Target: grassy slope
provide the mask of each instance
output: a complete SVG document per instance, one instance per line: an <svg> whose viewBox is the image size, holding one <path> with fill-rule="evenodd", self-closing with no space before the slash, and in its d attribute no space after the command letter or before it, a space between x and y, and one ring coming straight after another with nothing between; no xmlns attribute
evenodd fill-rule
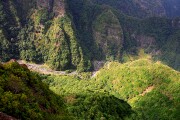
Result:
<svg viewBox="0 0 180 120"><path fill-rule="evenodd" d="M90 80L82 80L76 76L75 77L63 76L50 76L44 81L49 84L51 89L58 94L66 96L64 97L75 95L84 94L84 95L97 93L106 94L112 95L120 99L123 99L129 103L137 114L133 114L130 118L139 119L172 119L176 120L180 118L178 112L180 109L180 92L179 94L180 88L180 73L164 65L159 62L154 63L150 60L146 59L142 59L122 64L114 62L108 64L97 73L96 77L95 77ZM78 97L70 97L75 100Z"/></svg>

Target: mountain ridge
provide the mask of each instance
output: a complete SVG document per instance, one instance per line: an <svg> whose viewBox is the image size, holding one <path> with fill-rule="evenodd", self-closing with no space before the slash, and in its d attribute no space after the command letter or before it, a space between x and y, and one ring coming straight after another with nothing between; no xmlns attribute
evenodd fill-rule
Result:
<svg viewBox="0 0 180 120"><path fill-rule="evenodd" d="M142 18L147 17L168 17L172 18L179 17L179 9L180 11L179 1L177 0L150 0L152 1L146 0L131 0L127 1L125 0L114 0L110 2L107 0L91 0L94 2L101 5L104 4L110 5L111 6L117 9L121 12L122 12L131 16Z"/></svg>

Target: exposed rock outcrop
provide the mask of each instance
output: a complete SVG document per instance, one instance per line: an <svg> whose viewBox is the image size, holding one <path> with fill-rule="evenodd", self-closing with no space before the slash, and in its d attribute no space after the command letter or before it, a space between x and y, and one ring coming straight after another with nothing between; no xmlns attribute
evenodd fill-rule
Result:
<svg viewBox="0 0 180 120"><path fill-rule="evenodd" d="M17 119L4 113L0 112L0 120L17 120Z"/></svg>

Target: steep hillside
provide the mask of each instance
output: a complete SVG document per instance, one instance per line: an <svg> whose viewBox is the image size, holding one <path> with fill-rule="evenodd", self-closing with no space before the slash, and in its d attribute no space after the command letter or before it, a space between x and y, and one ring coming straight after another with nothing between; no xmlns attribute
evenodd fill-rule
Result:
<svg viewBox="0 0 180 120"><path fill-rule="evenodd" d="M172 17L179 17L180 15L180 1L178 0L163 0L165 1L162 0L164 5L164 7L166 10L166 12L167 16Z"/></svg>
<svg viewBox="0 0 180 120"><path fill-rule="evenodd" d="M72 0L68 0L68 5L69 10L73 17L73 20L77 29L77 32L79 36L80 44L84 47L82 47L86 54L90 56L92 60L115 60L125 62L132 59L129 58L138 56L140 49L144 49L145 53L150 55L156 60L161 60L166 64L178 70L180 69L179 62L179 47L178 47L180 43L179 38L179 18L174 19L170 19L163 17L152 17L144 19L140 19L129 16L127 16L127 12L123 15L115 6L109 6L109 2L114 4L117 2L113 1L106 2L102 1L103 5L99 3L94 2L85 0L78 0L80 1ZM170 50L169 44L170 42L175 44L171 45L175 48ZM114 22L114 26L117 26L117 28L113 27L112 21ZM127 2L124 2L123 6L129 8L124 4ZM116 57L119 55L121 57Z"/></svg>
<svg viewBox="0 0 180 120"><path fill-rule="evenodd" d="M150 120L179 120L180 102L180 67L180 0L0 0L0 60L3 64L0 63L0 116L9 117L20 119L31 119L76 120L139 120L145 119ZM28 64L34 66L33 70L47 75L40 75L40 73L32 73L25 64L18 64L15 59L22 61L27 61ZM92 71L97 70L102 67L99 71ZM12 59L10 62L6 62Z"/></svg>
<svg viewBox="0 0 180 120"><path fill-rule="evenodd" d="M80 71L85 71L91 68L89 61L85 58L84 54L78 42L74 26L73 27L73 22L68 14L66 14L65 6L65 2L61 0L51 0L47 1L39 0L35 1L15 0L4 0L0 2L0 12L1 16L0 23L0 36L2 41L0 45L1 55L1 60L6 61L11 58L22 59L29 61L44 63L48 64L51 68L59 70L70 69L77 69Z"/></svg>
<svg viewBox="0 0 180 120"><path fill-rule="evenodd" d="M16 119L36 120L34 119L43 120L66 120L93 119L95 120L108 118L115 119L122 119L129 116L133 113L129 104L126 102L113 96L109 94L99 92L86 94L81 93L77 94L73 94L61 97L49 90L48 86L41 81L47 80L47 76L38 75L37 73L33 73L29 70L25 64L18 64L14 59L8 62L0 65L0 119L5 118L13 119L18 118ZM62 77L61 80L65 80Z"/></svg>
<svg viewBox="0 0 180 120"><path fill-rule="evenodd" d="M180 78L180 73L159 62L154 63L150 60L146 59L140 59L135 61L122 64L116 62L112 62L108 63L99 71L96 74L92 79L84 77L84 80L79 78L78 76L71 77L69 76L49 76L43 81L49 85L51 90L58 94L63 95L69 100L74 101L79 101L79 94L84 95L98 93L113 95L119 99L122 99L128 102L131 106L135 113L130 116L127 116L127 119L138 119L136 120L145 119L151 120L158 119L170 119L177 120L180 118L179 114L180 106ZM86 106L81 106L81 112L86 114ZM72 104L77 109L79 108L79 104ZM75 111L70 111L74 114L76 114ZM72 108L70 104L69 109ZM83 116L84 115L78 115Z"/></svg>
<svg viewBox="0 0 180 120"><path fill-rule="evenodd" d="M152 16L161 17L165 16L168 17L176 17L180 16L180 1L178 0L150 0L152 1L146 0L110 0L112 1L106 0L90 0L93 2L97 4L101 5L105 4L110 6L125 14L135 17L143 18L146 17L154 17Z"/></svg>
<svg viewBox="0 0 180 120"><path fill-rule="evenodd" d="M179 53L179 31L180 27L179 22L179 18L174 18L175 16L179 16L179 8L178 0L168 1L170 0L154 0L150 1L144 0L85 0L50 0L46 1L42 0L1 0L0 5L0 61L9 61L11 58L20 59L37 63L44 63L53 69L58 70L76 69L79 71L87 71L92 70L92 62L96 60L103 61L109 61L116 60L121 62L125 62L133 59L137 57L142 48L145 52L145 53L150 55L156 60L160 60L179 71L180 67L179 62L180 51Z"/></svg>
<svg viewBox="0 0 180 120"><path fill-rule="evenodd" d="M123 42L123 32L120 24L118 19L111 10L108 10L104 12L97 17L93 24L93 35L98 51L101 52L102 57L105 57L107 59L120 59L121 55L120 53L122 48Z"/></svg>
<svg viewBox="0 0 180 120"><path fill-rule="evenodd" d="M12 116L18 119L32 119L30 120L36 119L40 120L41 119L48 119L50 115L51 116L55 115L59 115L59 118L63 119L67 119L69 118L67 113L66 112L63 99L49 90L48 86L43 83L42 84L41 77L34 73L31 73L26 66L27 65L20 65L16 62L12 60L12 61L9 62L4 64L0 64L0 111L7 114Z"/></svg>

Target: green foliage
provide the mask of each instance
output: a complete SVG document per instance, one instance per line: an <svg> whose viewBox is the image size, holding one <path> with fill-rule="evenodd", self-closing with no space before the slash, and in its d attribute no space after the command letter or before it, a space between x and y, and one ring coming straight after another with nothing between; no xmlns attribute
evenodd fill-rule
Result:
<svg viewBox="0 0 180 120"><path fill-rule="evenodd" d="M73 20L77 29L77 32L80 39L80 42L84 52L93 59L103 60L106 56L102 54L103 49L98 48L96 44L96 38L98 37L93 34L96 29L103 33L106 29L103 27L107 26L103 23L107 20L109 24L114 20L114 16L117 17L122 28L123 36L124 40L123 45L121 51L117 50L120 52L120 56L117 60L123 61L124 60L123 56L138 56L138 52L139 48L143 48L146 54L151 54L154 59L162 61L168 65L178 70L180 65L176 64L180 61L174 56L179 56L178 50L173 52L172 49L168 49L169 53L165 52L164 46L168 46L170 41L177 44L176 39L178 28L175 29L172 25L172 20L164 17L154 17L143 19L136 18L131 16L146 17L146 10L144 11L138 7L138 4L131 0L124 0L120 1L116 0L94 0L90 1L86 0L67 0L69 10L73 17ZM116 49L120 49L122 46L115 48L116 44L109 45L109 49L114 48L110 51L106 51L105 54L111 54L107 58L108 62L114 59L114 55L117 54ZM141 43L149 41L148 38L144 38L141 42L138 37L136 37L140 35L146 37L150 37L154 39L153 43L148 45L145 47L140 46ZM149 5L154 5L156 1L149 1ZM115 15L108 14L107 16L107 11L111 11ZM105 40L105 35L104 35L102 40ZM122 55L122 53L126 53L126 55ZM111 28L110 25L106 28ZM161 57L161 53L164 55ZM105 43L104 41L101 43ZM160 54L156 54L160 52ZM148 8L147 11L148 13Z"/></svg>
<svg viewBox="0 0 180 120"><path fill-rule="evenodd" d="M91 0L96 4L100 5L104 5L104 4L112 7L113 8L114 8L120 12L122 12L130 16L143 18L144 17L150 15L146 13L146 10L140 8L140 6L138 6L138 4L133 0L119 0L121 1L117 0L113 0L109 1L110 0Z"/></svg>
<svg viewBox="0 0 180 120"><path fill-rule="evenodd" d="M73 21L77 31L76 32L78 36L79 42L82 48L82 50L85 55L87 59L101 58L102 55L98 50L95 45L95 42L93 36L93 29L92 25L97 16L98 15L103 11L97 6L93 4L86 0L67 0L68 10L68 12L72 15Z"/></svg>
<svg viewBox="0 0 180 120"><path fill-rule="evenodd" d="M157 0L146 1L134 0L100 0L91 0L91 2L92 2L99 5L104 5L104 4L112 7L118 10L118 12L121 12L130 16L141 18L149 17L154 16L161 16L174 17L174 18L179 16L179 7L178 5L175 9L174 6L180 4L180 2L177 0L165 0L161 1Z"/></svg>
<svg viewBox="0 0 180 120"><path fill-rule="evenodd" d="M16 1L8 0L6 5L2 0L0 3L0 16L1 14L0 21L1 25L0 27L1 31L0 35L2 43L1 42L1 47L0 51L2 51L1 60L7 61L11 58L23 59L23 60L35 62L40 63L45 63L54 69L58 70L77 69L80 71L86 71L91 69L91 63L84 54L80 45L79 44L75 28L73 25L73 21L71 20L70 15L59 16L55 16L52 10L48 10L44 7L38 7L36 1L23 1L25 0ZM53 8L53 5L48 7Z"/></svg>
<svg viewBox="0 0 180 120"><path fill-rule="evenodd" d="M180 51L179 47L180 43L179 41L180 37L180 32L179 30L174 33L174 34L169 37L168 38L168 39L164 45L161 50L164 51L160 56L155 56L156 59L159 58L165 63L178 70L180 70L180 66L179 68L180 64L179 65L180 57Z"/></svg>
<svg viewBox="0 0 180 120"><path fill-rule="evenodd" d="M76 115L78 119L98 120L105 119L117 120L118 119L120 120L124 118L132 113L131 108L125 101L117 99L116 97L103 93L93 93L95 94L89 93L91 94L81 95L76 95L74 99L73 96L66 96L67 102L69 105L68 109L70 113L74 114L75 117Z"/></svg>
<svg viewBox="0 0 180 120"><path fill-rule="evenodd" d="M9 59L10 58L10 54L8 53L10 53L9 46L10 48L10 43L9 42L5 37L2 30L0 28L0 42L1 40L0 45L0 61L5 61Z"/></svg>
<svg viewBox="0 0 180 120"><path fill-rule="evenodd" d="M174 20L165 18L154 17L143 19L135 18L131 16L141 17L145 17L147 12L151 16L151 10L146 9L143 11L139 5L139 0L136 4L133 0L120 0L122 1L114 0L67 0L65 6L66 10L65 16L55 16L52 9L56 6L49 6L49 10L46 9L47 6L42 5L39 6L35 0L18 0L16 1L10 0L5 1L0 1L0 40L2 41L0 45L1 56L0 60L7 61L11 58L22 59L29 61L40 63L45 63L54 69L59 70L76 69L79 71L86 71L91 70L91 60L105 60L110 61L115 60L122 61L126 59L122 56L138 56L138 52L139 48L144 49L145 53L152 54L154 59L161 60L165 63L178 70L179 66L179 54L178 50L169 49L168 46L171 42L179 44L178 40L178 28L175 24ZM155 41L146 47L142 48L141 44L150 40L146 41L147 37L150 37ZM150 1L149 4L145 4L145 6L149 7L149 5L155 5L155 9L158 6L155 1ZM145 40L139 40L138 36L144 36ZM155 54L160 52L162 54ZM124 52L127 55L123 55ZM169 52L166 51L167 48ZM171 3L175 4L176 2Z"/></svg>
<svg viewBox="0 0 180 120"><path fill-rule="evenodd" d="M41 82L41 77L34 73L32 73L28 70L26 66L21 66L16 62L11 61L0 66L0 111L20 119L43 119L50 114L57 114L61 115L66 116L64 108L64 104L62 98L58 96L48 89L48 86Z"/></svg>
<svg viewBox="0 0 180 120"><path fill-rule="evenodd" d="M68 111L74 116L78 119L105 119L111 119L115 120L118 119L122 119L129 116L132 112L131 108L125 101L118 99L115 97L94 87L92 82L84 80L80 80L78 76L77 77L61 76L51 76L49 77L44 79L43 81L49 85L52 90L58 94L63 95L65 100L68 107ZM96 92L93 90L97 90Z"/></svg>
<svg viewBox="0 0 180 120"><path fill-rule="evenodd" d="M35 47L34 43L33 39L34 41L34 36L32 32L33 28L33 27L29 25L29 27L26 27L22 29L19 33L18 37L19 41L18 46L19 44L20 58L27 61L41 61L37 59L42 59L37 57L39 57L37 53L38 53Z"/></svg>
<svg viewBox="0 0 180 120"><path fill-rule="evenodd" d="M72 27L74 27L73 26L69 17L68 16L64 16L66 17L58 18L56 22L50 28L49 32L47 33L49 37L49 39L57 39L55 40L56 41L52 40L52 44L56 44L55 48L51 47L54 45L50 46L51 48L49 52L49 58L48 62L51 66L51 64L55 64L57 65L52 65L52 68L63 70L71 68L85 69L83 71L87 69L87 70L91 69L87 66L80 65L85 63L82 62L86 61L83 56L84 56L82 52L81 48L78 43L76 36ZM59 39L55 38L54 37L55 34L59 34L59 30L63 32ZM50 29L55 29L58 31L53 31ZM59 28L56 26L59 25ZM58 51L56 52L54 53L54 51ZM55 54L56 53L56 56Z"/></svg>
<svg viewBox="0 0 180 120"><path fill-rule="evenodd" d="M121 26L118 19L110 9L106 11L105 11L99 15L96 19L93 24L93 34L97 47L101 53L106 59L110 61L111 60L120 60L120 51L122 50L123 38L123 33L121 27Z"/></svg>
<svg viewBox="0 0 180 120"><path fill-rule="evenodd" d="M7 1L7 3L0 1L0 43L1 41L0 50L1 51L0 53L1 55L0 56L2 61L6 61L10 59L12 57L16 58L18 55L17 56L18 51L16 43L15 45L14 42L15 38L18 33L19 29L19 19L17 17L17 11L15 10L15 6L13 2L14 1ZM12 52L13 50L13 54ZM10 9L7 9L8 8Z"/></svg>
<svg viewBox="0 0 180 120"><path fill-rule="evenodd" d="M63 95L66 100L69 110L73 110L69 112L74 114L85 119L89 114L91 107L85 107L89 105L88 101L93 99L94 102L90 102L92 106L92 111L97 110L103 112L97 107L102 103L92 104L108 93L109 96L113 96L119 99L122 99L128 102L132 107L134 113L128 116L127 119L153 119L179 119L180 117L178 114L180 104L179 103L179 93L180 89L179 87L180 83L179 79L180 77L180 73L158 62L155 63L150 60L146 59L140 59L135 61L122 64L115 62L107 63L101 70L96 73L96 76L88 80L81 79L79 76L49 76L45 79L43 81L49 85L51 90L60 95ZM112 118L117 115L113 114ZM84 116L87 112L88 115ZM98 116L94 117L98 119ZM74 111L79 111L78 113Z"/></svg>

